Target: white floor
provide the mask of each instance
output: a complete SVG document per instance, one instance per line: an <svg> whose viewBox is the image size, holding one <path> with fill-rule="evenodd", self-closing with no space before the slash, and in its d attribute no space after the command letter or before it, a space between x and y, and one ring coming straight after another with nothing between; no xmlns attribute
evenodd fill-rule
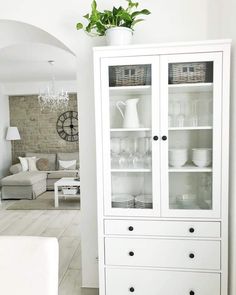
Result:
<svg viewBox="0 0 236 295"><path fill-rule="evenodd" d="M80 245L80 218L81 214L79 210L5 210L13 201L3 201L0 212L0 235L15 235L50 236L57 237L59 241L60 251L59 280L59 295L82 295L80 294L93 295L98 294L97 289L86 289L81 292L81 268Z"/></svg>

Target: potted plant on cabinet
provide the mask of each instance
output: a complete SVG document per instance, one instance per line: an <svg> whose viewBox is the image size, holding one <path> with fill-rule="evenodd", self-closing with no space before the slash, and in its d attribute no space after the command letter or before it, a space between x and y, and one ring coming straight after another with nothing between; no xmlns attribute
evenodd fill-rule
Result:
<svg viewBox="0 0 236 295"><path fill-rule="evenodd" d="M119 7L118 8L114 7L110 10L105 10L101 12L97 10L97 4L95 0L93 0L91 6L91 13L85 14L84 18L88 20L88 24L84 27L83 23L77 23L76 28L79 30L84 28L85 32L86 32L92 36L106 36L107 44L110 45L126 45L131 43L134 27L138 23L145 19L139 17L142 15L149 15L150 11L146 9L136 10L140 3L136 2L132 2L132 0L126 0L128 4L127 8Z"/></svg>

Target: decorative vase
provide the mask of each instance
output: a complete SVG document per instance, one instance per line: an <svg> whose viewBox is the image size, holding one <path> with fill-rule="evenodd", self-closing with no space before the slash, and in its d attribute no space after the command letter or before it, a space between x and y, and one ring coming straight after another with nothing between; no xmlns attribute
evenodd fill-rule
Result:
<svg viewBox="0 0 236 295"><path fill-rule="evenodd" d="M107 31L106 29L106 39L107 45L112 46L123 45L127 45L131 44L133 33L133 32L130 28L122 27L115 27L111 28L110 27Z"/></svg>

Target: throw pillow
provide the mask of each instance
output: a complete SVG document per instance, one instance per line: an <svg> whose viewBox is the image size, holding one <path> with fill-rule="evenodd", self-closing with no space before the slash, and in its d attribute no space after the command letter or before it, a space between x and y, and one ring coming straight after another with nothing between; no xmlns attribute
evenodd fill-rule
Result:
<svg viewBox="0 0 236 295"><path fill-rule="evenodd" d="M28 164L27 157L18 157L20 161L22 167L22 171L28 171Z"/></svg>
<svg viewBox="0 0 236 295"><path fill-rule="evenodd" d="M59 170L75 170L76 168L76 160L66 161L59 160Z"/></svg>
<svg viewBox="0 0 236 295"><path fill-rule="evenodd" d="M27 158L28 162L28 170L31 171L37 171L38 170L36 166L36 159L37 161L36 157L29 157Z"/></svg>
<svg viewBox="0 0 236 295"><path fill-rule="evenodd" d="M45 158L41 158L36 161L36 166L39 171L48 171L49 169L49 160Z"/></svg>

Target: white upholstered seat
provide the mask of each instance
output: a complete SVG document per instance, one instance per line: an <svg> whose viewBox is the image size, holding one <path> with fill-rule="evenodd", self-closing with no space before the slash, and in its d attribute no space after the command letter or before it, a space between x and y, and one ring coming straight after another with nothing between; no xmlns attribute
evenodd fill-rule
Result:
<svg viewBox="0 0 236 295"><path fill-rule="evenodd" d="M0 294L5 295L58 295L58 274L59 252L58 242L56 238L19 236L0 236Z"/></svg>

